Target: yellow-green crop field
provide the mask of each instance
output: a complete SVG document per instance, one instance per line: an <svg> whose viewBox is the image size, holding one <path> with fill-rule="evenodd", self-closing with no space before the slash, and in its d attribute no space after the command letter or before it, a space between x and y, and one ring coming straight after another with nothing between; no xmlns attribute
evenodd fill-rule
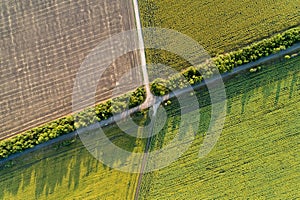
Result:
<svg viewBox="0 0 300 200"><path fill-rule="evenodd" d="M178 31L191 37L197 41L209 52L213 54L232 51L269 36L287 29L291 27L300 25L300 0L226 0L139 0L139 4L142 23L143 27L159 27L173 29Z"/></svg>
<svg viewBox="0 0 300 200"><path fill-rule="evenodd" d="M33 199L96 199L133 199L134 193L136 186L137 174L128 173L117 171L105 166L93 157L83 145L79 138L68 145L56 145L31 153L6 164L0 168L0 199L28 200ZM115 126L111 126L105 129L105 133L116 144L128 150L139 152L144 149L142 142L121 133Z"/></svg>
<svg viewBox="0 0 300 200"><path fill-rule="evenodd" d="M238 75L225 83L227 96L227 114L226 121L222 134L213 150L206 157L199 159L198 154L210 117L209 94L205 91L201 91L196 94L201 106L199 112L201 117L200 128L194 142L187 152L179 159L167 167L154 172L148 173L143 176L139 199L276 199L292 199L300 197L300 178L299 173L300 157L299 153L300 131L300 103L299 99L300 89L300 57L296 57L289 60L263 66L261 71ZM174 29L195 39L208 51L213 55L238 49L251 43L294 26L300 26L300 0L268 0L262 1L240 0L204 0L200 1L188 0L139 0L143 27L153 26ZM138 175L114 170L102 164L90 155L79 139L67 145L54 145L29 154L9 162L4 166L0 167L0 199L121 199L133 199L137 185ZM169 115L166 126L157 137L153 138L151 146L153 149L162 148L169 143L177 132L173 127L178 127L179 113L178 106L174 100L171 105L166 107ZM143 152L145 140L136 139L121 132L116 126L112 125L106 128L107 135L116 144L124 149L136 152ZM148 62L153 60L148 50Z"/></svg>
<svg viewBox="0 0 300 200"><path fill-rule="evenodd" d="M299 169L300 159L298 146L300 141L299 108L300 81L299 76L300 56L280 63L264 66L260 72L242 74L226 82L227 102L227 113L226 122L222 133L216 145L209 155L201 159L197 157L203 134L206 130L210 119L210 104L209 96L205 90L198 91L197 95L200 106L200 129L192 145L182 157L167 167L154 172L148 173L143 176L139 199L241 199L248 198L255 199L264 198L268 199L273 198L289 199L300 196L299 190L300 184ZM54 146L32 153L7 164L12 166L1 167L0 172L0 199L133 199L137 184L137 174L123 173L105 166L92 157L82 144L79 139L67 146L58 147ZM166 107L169 116L165 128L152 141L152 148L164 147L176 135L180 116L176 101L172 101L171 105ZM116 144L122 148L130 151L141 152L144 148L145 140L139 140L122 133L115 125L105 128L107 136Z"/></svg>
<svg viewBox="0 0 300 200"><path fill-rule="evenodd" d="M210 105L205 105L207 94L200 92L199 98L203 103L200 109L201 125L198 137L187 152L179 159L167 167L144 175L139 199L259 199L295 199L300 197L300 179L299 172L300 156L299 152L300 132L299 116L300 104L299 98L300 90L300 57L287 61L283 61L273 65L263 66L261 72L242 74L226 82L227 101L227 116L223 131L215 147L206 157L199 159L198 155L200 146L203 140L201 136L205 132L207 121L210 115ZM153 149L164 147L174 136L174 131L167 131L162 139L152 140ZM176 105L172 106L169 110L176 111Z"/></svg>

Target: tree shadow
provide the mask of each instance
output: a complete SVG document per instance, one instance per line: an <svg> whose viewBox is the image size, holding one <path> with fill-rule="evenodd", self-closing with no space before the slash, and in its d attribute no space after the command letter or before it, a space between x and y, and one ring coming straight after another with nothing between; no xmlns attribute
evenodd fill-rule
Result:
<svg viewBox="0 0 300 200"><path fill-rule="evenodd" d="M89 177L92 172L96 172L101 169L106 170L111 168L99 163L86 149L79 139L67 146L62 146L58 148L54 145L26 155L26 156L13 160L5 166L0 166L0 199L4 199L5 193L15 196L29 187L34 188L36 200L44 194L47 196L55 192L56 188L62 185L64 180L67 179L68 188L72 190L77 190L82 176ZM263 96L262 103L264 107L268 98L274 98L274 106L276 107L279 101L282 91L282 80L289 76L292 78L288 83L288 91L286 91L291 99L296 89L299 78L299 62L300 58L295 58L291 60L264 67L259 73L248 73L239 75L225 82L228 103L227 112L231 112L233 108L232 102L236 97L241 97L241 113L245 113L247 109L247 105L255 92L257 90L261 91ZM200 120L199 129L197 134L205 134L209 124L210 115L210 105L211 103L207 89L203 89L196 94L199 103L200 111ZM153 138L157 143L158 147L162 148L166 134L170 131L176 131L178 128L178 124L180 113L180 107L176 108L176 100L172 101L172 106L166 108L171 119L160 134ZM114 144L129 151L133 151L137 144L137 139L124 133L122 133L113 126L110 126L107 130L107 135ZM114 162L126 162L127 157L117 155L111 156ZM83 174L82 166L86 168L86 173Z"/></svg>
<svg viewBox="0 0 300 200"><path fill-rule="evenodd" d="M297 82L299 78L298 71L300 58L295 58L295 59L278 63L271 63L267 66L263 66L262 70L256 73L250 73L250 72L238 75L232 79L225 82L226 88L227 100L228 104L227 107L227 111L231 112L233 98L240 96L241 100L241 114L245 113L247 105L255 93L259 90L261 90L263 97L262 102L262 106L265 107L267 106L267 102L273 97L274 101L273 107L275 108L278 107L279 100L284 91L282 91L282 80L286 79L287 76L292 76L291 80L287 80L290 82L290 87L286 89L289 90L289 97L291 98L294 92ZM275 94L273 93L275 89Z"/></svg>
<svg viewBox="0 0 300 200"><path fill-rule="evenodd" d="M40 199L40 197L44 195L47 197L56 191L56 188L66 183L69 190L77 190L81 180L81 177L89 177L92 172L96 172L101 169L105 172L108 167L104 165L99 165L99 161L92 156L86 149L85 147L78 138L75 142L67 146L62 146L58 148L54 145L38 151L30 153L25 156L17 159L13 166L2 166L0 169L0 188L1 186L0 195L0 200L5 198L5 193L15 196L21 193L29 187L33 189L35 196L30 198ZM112 158L116 161L124 161L127 159L113 154ZM117 138L113 138L113 140L122 140L125 138L119 137ZM133 147L129 147L128 149L133 151ZM81 169L83 165L85 169ZM128 141L128 138L124 141ZM125 144L122 141L121 144Z"/></svg>
<svg viewBox="0 0 300 200"><path fill-rule="evenodd" d="M281 81L278 81L277 84L276 92L275 96L275 100L274 105L276 108L278 105L279 100L280 96L281 86Z"/></svg>
<svg viewBox="0 0 300 200"><path fill-rule="evenodd" d="M299 75L297 73L293 73L293 77L291 82L290 89L289 97L290 99L294 96L293 95L296 85L297 81L299 81Z"/></svg>

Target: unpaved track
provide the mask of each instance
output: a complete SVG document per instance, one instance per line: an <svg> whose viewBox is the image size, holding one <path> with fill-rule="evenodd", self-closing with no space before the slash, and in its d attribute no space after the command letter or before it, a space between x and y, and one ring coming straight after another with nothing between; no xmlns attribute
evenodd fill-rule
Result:
<svg viewBox="0 0 300 200"><path fill-rule="evenodd" d="M134 15L131 1L123 0L84 0L75 2L70 0L55 1L41 0L17 1L5 0L0 2L0 139L19 133L23 131L72 113L72 91L76 73L83 61L90 51L102 41L114 34L135 28ZM120 58L105 72L104 77L100 82L97 93L96 99L97 103L111 97L113 88L117 79L140 61L136 53L131 53ZM140 76L140 71L132 71L132 76ZM134 88L121 88L124 93Z"/></svg>
<svg viewBox="0 0 300 200"><path fill-rule="evenodd" d="M254 62L246 64L236 68L232 71L224 74L222 74L222 79L225 80L229 79L233 76L242 73L247 70L251 68L282 57L283 55L298 52L300 51L300 42L287 49L276 54L271 55ZM65 135L60 136L47 142L40 144L30 149L26 149L25 151L18 153L12 155L7 158L0 160L0 166L12 160L38 150L42 148L47 147L53 144L59 143L59 142L73 138L79 133L76 131ZM128 117L134 113L141 110L146 108L143 106L139 106L134 108L133 108L126 111L108 119L98 122L98 124L94 124L84 128L84 129L88 129L92 130L99 125L102 127L105 126L110 125L127 117ZM198 84L188 88L184 88L177 91L177 95L183 95L188 93L192 90L198 90L205 87L206 83L202 82ZM160 98L160 101L165 101L169 99L174 97L174 93L171 93ZM141 184L141 180L137 185L135 193L138 199L138 196ZM148 101L147 107L150 107L154 105L155 101ZM143 173L142 169L138 179L142 180ZM147 165L147 159L143 159L142 165ZM151 143L150 136L147 141L147 146ZM215 79L207 80L213 83ZM144 149L148 152L148 147Z"/></svg>
<svg viewBox="0 0 300 200"><path fill-rule="evenodd" d="M227 80L234 76L250 69L250 68L258 66L271 61L282 57L287 54L295 53L300 51L300 43L298 43L287 49L276 54L273 54L267 57L262 58L254 62L249 63L233 69L232 71L222 74L221 76L223 80ZM148 153L151 141L151 137L148 137L145 149L144 155L142 159L141 168L139 175L136 189L135 194L135 200L138 200L141 187L142 179L144 172L144 170L147 164ZM177 91L177 95L183 95L191 92L195 90L198 90L205 87L206 84L212 84L217 81L219 77L215 78L214 78L206 80L206 83L202 82L199 84L195 85L191 87L184 88ZM175 97L174 93L171 93L168 95L163 96L160 100L160 102L165 101L171 98ZM155 101L149 101L147 106L145 107L149 107L153 106ZM151 133L153 128L151 125L151 129L150 133ZM153 126L153 122L151 122L152 124Z"/></svg>

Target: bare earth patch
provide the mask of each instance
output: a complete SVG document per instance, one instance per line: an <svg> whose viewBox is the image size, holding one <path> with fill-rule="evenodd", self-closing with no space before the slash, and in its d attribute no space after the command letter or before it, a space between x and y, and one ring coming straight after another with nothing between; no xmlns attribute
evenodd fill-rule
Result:
<svg viewBox="0 0 300 200"><path fill-rule="evenodd" d="M133 9L130 1L116 0L100 0L75 2L70 0L58 1L16 1L5 0L0 3L0 110L0 139L19 133L31 128L69 114L72 112L72 90L77 71L87 55L102 41L117 33L135 28ZM98 86L97 97L97 103L110 98L117 79L139 63L138 54L134 52L123 56L116 60L106 71ZM134 70L131 76L140 76L140 71ZM126 87L121 92L129 91L134 88Z"/></svg>

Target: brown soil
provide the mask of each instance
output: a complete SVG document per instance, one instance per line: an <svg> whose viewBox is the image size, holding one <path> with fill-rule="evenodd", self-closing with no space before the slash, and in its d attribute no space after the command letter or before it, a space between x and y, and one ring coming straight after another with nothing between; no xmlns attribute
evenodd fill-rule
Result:
<svg viewBox="0 0 300 200"><path fill-rule="evenodd" d="M72 110L72 91L77 70L91 50L111 35L127 30L133 29L135 25L134 16L131 1L117 0L95 0L73 1L69 0L59 1L46 0L42 1L17 1L5 0L0 3L0 110L0 139L16 134L63 116L70 114ZM99 83L97 94L97 102L110 98L117 79L123 74L136 65L139 61L137 53L133 52L121 57L108 68ZM140 76L140 71L134 70L132 76ZM128 86L121 91L124 93L132 89Z"/></svg>

